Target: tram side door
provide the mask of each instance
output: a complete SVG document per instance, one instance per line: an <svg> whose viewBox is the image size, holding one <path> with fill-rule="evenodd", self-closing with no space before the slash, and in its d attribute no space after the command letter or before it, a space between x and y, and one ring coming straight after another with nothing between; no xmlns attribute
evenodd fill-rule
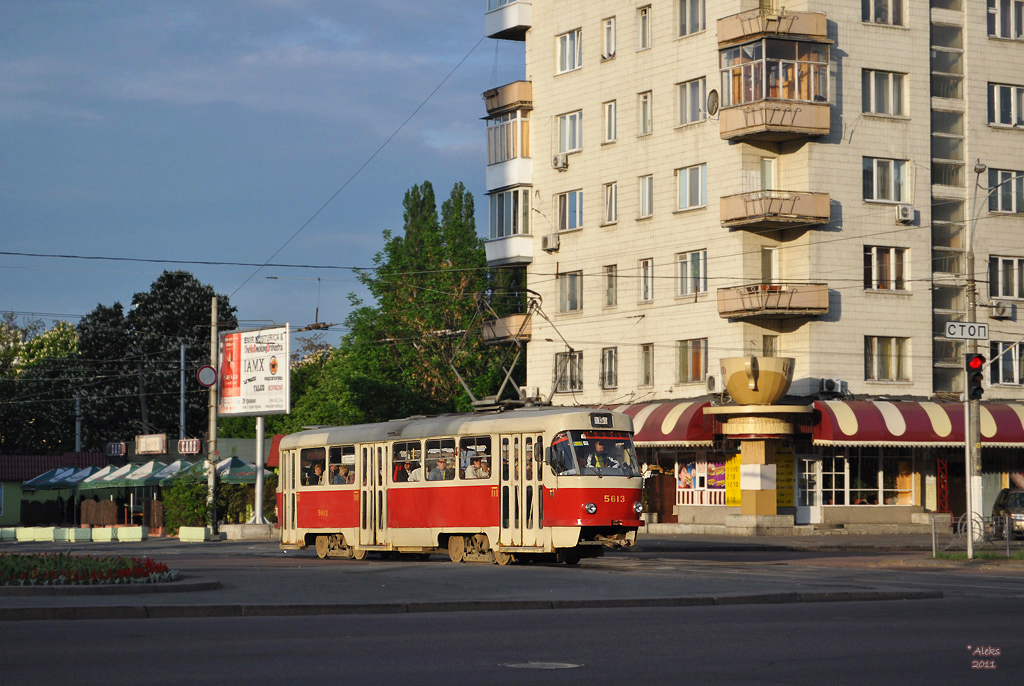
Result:
<svg viewBox="0 0 1024 686"><path fill-rule="evenodd" d="M508 546L540 546L540 532L543 518L538 509L542 506L540 486L542 477L540 465L534 459L536 446L541 442L540 436L524 434L502 434L499 438L499 457L500 479L499 493L500 507L500 526L499 543Z"/></svg>
<svg viewBox="0 0 1024 686"><path fill-rule="evenodd" d="M297 543L296 486L296 452L287 452L280 461L281 469L281 498L280 507L282 511L279 513L282 523L282 542L288 544Z"/></svg>
<svg viewBox="0 0 1024 686"><path fill-rule="evenodd" d="M388 447L386 443L380 444L365 444L360 447L359 460L360 478L360 544L368 546L383 545L386 541L387 512L386 505L386 474Z"/></svg>

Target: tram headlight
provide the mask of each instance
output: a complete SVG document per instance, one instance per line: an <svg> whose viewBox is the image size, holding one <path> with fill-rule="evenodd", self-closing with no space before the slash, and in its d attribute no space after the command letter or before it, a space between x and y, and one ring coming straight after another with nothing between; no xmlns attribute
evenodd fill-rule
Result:
<svg viewBox="0 0 1024 686"><path fill-rule="evenodd" d="M597 511L597 506L593 503L586 503L584 506L585 511L590 515L594 515Z"/></svg>
<svg viewBox="0 0 1024 686"><path fill-rule="evenodd" d="M643 510L643 503L638 501L634 503L633 507L634 511L638 514L641 514Z"/></svg>

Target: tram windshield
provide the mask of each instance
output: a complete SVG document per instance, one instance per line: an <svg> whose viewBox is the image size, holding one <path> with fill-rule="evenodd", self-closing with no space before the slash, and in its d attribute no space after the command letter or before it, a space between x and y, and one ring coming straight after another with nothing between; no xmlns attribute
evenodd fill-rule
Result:
<svg viewBox="0 0 1024 686"><path fill-rule="evenodd" d="M552 441L550 456L550 466L557 475L588 475L640 477L640 471L637 463L635 450L630 436L627 432L609 431L578 431L559 432Z"/></svg>

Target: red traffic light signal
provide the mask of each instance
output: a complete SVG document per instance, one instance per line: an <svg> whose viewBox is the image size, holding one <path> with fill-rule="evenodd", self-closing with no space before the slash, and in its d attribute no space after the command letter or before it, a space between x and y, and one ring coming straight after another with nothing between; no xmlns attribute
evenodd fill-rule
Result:
<svg viewBox="0 0 1024 686"><path fill-rule="evenodd" d="M984 370L986 359L984 355L971 353L965 355L966 393L967 400L980 400L984 393L983 383L984 379Z"/></svg>

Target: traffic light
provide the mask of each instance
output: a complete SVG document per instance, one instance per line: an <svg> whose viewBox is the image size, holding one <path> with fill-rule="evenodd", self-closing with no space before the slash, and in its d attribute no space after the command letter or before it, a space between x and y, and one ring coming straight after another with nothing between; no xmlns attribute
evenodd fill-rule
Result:
<svg viewBox="0 0 1024 686"><path fill-rule="evenodd" d="M984 375L984 369L986 361L985 355L969 353L965 357L966 387L966 398L969 400L980 400L984 393L983 385Z"/></svg>

